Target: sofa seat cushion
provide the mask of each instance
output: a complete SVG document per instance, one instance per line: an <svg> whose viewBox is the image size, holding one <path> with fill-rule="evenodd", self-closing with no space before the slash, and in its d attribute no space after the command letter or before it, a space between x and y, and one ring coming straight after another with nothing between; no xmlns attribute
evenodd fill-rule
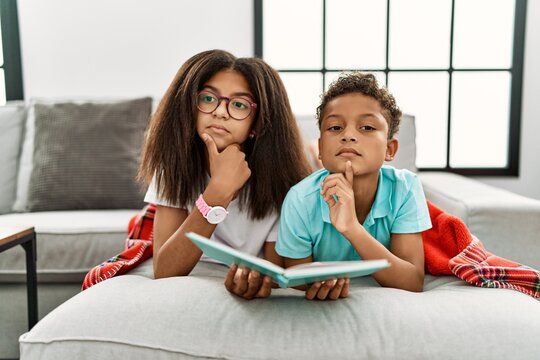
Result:
<svg viewBox="0 0 540 360"><path fill-rule="evenodd" d="M326 302L305 300L302 292L291 289L275 289L269 299L247 301L227 293L222 283L227 268L216 264L199 264L191 276L152 280L146 274L120 276L100 283L72 298L50 313L31 330L20 338L21 359L47 359L70 358L85 359L110 358L197 359L385 359L406 358L410 359L461 358L532 358L538 354L536 339L540 336L540 307L538 301L519 292L505 289L476 288L454 277L426 277L425 292L419 293L380 287L369 277L352 280L349 298Z"/></svg>
<svg viewBox="0 0 540 360"><path fill-rule="evenodd" d="M82 282L87 271L93 266L119 253L123 248L127 233L128 220L139 210L81 210L79 211L60 211L4 214L0 216L0 226L20 225L33 226L37 234L37 269L39 282ZM19 246L4 252L0 256L0 282L22 282L26 281L25 251Z"/></svg>

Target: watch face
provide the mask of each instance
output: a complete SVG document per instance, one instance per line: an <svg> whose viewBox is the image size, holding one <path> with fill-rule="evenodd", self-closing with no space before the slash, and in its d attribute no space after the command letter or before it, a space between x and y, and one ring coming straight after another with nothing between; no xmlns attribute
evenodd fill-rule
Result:
<svg viewBox="0 0 540 360"><path fill-rule="evenodd" d="M208 213L206 217L208 222L212 224L217 224L221 222L225 219L227 215L227 211L223 207L217 206L211 209Z"/></svg>

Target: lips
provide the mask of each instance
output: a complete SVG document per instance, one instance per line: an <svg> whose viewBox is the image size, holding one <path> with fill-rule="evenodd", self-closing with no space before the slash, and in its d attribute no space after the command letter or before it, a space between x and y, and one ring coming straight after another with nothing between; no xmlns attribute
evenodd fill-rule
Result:
<svg viewBox="0 0 540 360"><path fill-rule="evenodd" d="M224 127L220 125L214 124L209 126L208 125L208 129L215 131L213 132L222 133L229 133L229 131Z"/></svg>
<svg viewBox="0 0 540 360"><path fill-rule="evenodd" d="M347 156L360 156L360 153L356 150L352 148L341 148L336 155L338 156L342 155Z"/></svg>

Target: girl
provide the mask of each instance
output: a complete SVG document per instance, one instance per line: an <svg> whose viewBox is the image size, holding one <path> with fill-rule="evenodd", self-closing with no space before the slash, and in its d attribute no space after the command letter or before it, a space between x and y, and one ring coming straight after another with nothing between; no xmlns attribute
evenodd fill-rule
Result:
<svg viewBox="0 0 540 360"><path fill-rule="evenodd" d="M237 58L225 51L213 50L196 54L182 66L166 92L149 126L144 147L139 177L149 188L144 201L157 204L154 225L154 251L153 262L155 278L189 275L203 253L185 236L185 232L195 232L242 251L260 256L279 265L281 261L274 248L277 237L278 213L288 189L310 173L297 126L290 107L285 89L276 71L259 58ZM228 290L247 299L269 296L272 281L266 276L263 282L257 272L232 266L225 280L225 285Z"/></svg>

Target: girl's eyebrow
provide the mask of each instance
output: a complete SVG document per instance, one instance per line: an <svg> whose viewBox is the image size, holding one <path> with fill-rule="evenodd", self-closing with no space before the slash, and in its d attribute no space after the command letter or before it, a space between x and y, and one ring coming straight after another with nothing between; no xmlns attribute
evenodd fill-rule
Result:
<svg viewBox="0 0 540 360"><path fill-rule="evenodd" d="M236 92L230 95L233 96L246 96L252 99L253 100L254 98L252 94L245 92ZM207 88L217 93L217 94L221 94L219 90L213 86L209 85L205 85L204 84L203 89Z"/></svg>

